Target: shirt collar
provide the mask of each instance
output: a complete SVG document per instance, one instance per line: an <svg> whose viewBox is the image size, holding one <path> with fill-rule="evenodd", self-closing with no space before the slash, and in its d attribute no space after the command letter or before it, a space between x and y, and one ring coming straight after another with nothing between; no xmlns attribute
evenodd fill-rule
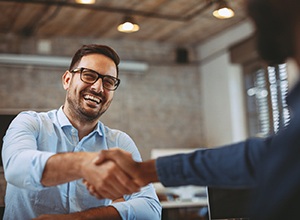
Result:
<svg viewBox="0 0 300 220"><path fill-rule="evenodd" d="M69 126L73 127L73 126L70 122L66 115L65 114L63 110L63 106L62 106L58 109L57 116L58 120L61 127L61 128ZM103 136L103 125L99 120L98 123L95 129L90 133L96 132L101 136Z"/></svg>
<svg viewBox="0 0 300 220"><path fill-rule="evenodd" d="M61 106L58 111L57 116L59 122L62 128L63 127L68 126L72 126L72 125L65 114L63 110L63 106Z"/></svg>

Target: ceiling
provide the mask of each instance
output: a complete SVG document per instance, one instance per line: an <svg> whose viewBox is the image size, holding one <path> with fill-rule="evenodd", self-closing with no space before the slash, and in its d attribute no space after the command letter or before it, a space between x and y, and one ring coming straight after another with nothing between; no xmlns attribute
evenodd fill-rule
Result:
<svg viewBox="0 0 300 220"><path fill-rule="evenodd" d="M220 20L212 16L212 12L216 6L216 0L96 0L96 4L90 5L78 4L73 0L0 0L0 34L9 34L18 35L22 37L38 37L42 38L61 37L75 37L106 38L116 40L127 40L166 42L183 45L194 45L198 44L212 36L246 19L246 15L243 6L245 0L227 0L235 12L235 17L224 20ZM132 15L140 26L140 31L133 33L121 33L117 31L117 26L121 21L125 15Z"/></svg>

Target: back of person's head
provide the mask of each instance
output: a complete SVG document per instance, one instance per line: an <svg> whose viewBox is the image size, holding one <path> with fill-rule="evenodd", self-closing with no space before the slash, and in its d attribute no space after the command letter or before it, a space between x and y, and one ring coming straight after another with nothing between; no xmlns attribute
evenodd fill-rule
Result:
<svg viewBox="0 0 300 220"><path fill-rule="evenodd" d="M117 72L117 77L119 72L118 66L120 62L120 59L118 55L112 48L105 45L91 44L87 45L84 45L80 48L77 51L74 55L71 62L69 69L70 70L72 70L80 61L82 57L91 54L101 54L113 60L116 66Z"/></svg>
<svg viewBox="0 0 300 220"><path fill-rule="evenodd" d="M250 16L253 20L256 26L257 30L257 44L259 52L262 58L270 64L277 64L285 62L287 58L295 56L296 44L296 28L299 24L300 15L299 17L300 4L300 0L248 0L248 12Z"/></svg>

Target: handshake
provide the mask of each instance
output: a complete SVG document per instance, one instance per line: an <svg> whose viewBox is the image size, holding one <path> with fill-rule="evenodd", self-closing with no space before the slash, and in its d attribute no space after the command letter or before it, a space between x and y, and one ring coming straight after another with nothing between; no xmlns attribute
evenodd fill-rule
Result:
<svg viewBox="0 0 300 220"><path fill-rule="evenodd" d="M83 181L90 193L92 195L99 199L108 198L114 200L120 198L126 194L131 194L140 191L140 188L152 182L158 182L158 178L156 172L155 164L155 160L151 160L144 162L138 162L134 161L130 153L125 151L118 148L114 148L109 150L102 150L91 162L90 166L85 167L86 173L85 177ZM96 172L92 173L95 168L98 170ZM95 167L92 169L86 169L88 167Z"/></svg>

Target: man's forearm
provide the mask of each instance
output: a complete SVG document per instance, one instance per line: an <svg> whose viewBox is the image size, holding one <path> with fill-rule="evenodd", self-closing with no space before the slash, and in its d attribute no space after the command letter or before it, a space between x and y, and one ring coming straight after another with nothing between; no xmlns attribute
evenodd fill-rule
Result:
<svg viewBox="0 0 300 220"><path fill-rule="evenodd" d="M127 184L130 182L130 178L126 175L118 165L111 161L106 161L98 165L93 161L98 157L98 152L77 152L73 153L62 153L56 154L50 157L47 162L45 166L41 180L41 184L45 186L54 186L65 183L75 180L80 179L84 179L89 183L93 185L93 189L95 193L91 193L99 198L99 199L106 198L114 199L122 197L125 194L130 194L139 191L139 187L135 184Z"/></svg>
<svg viewBox="0 0 300 220"><path fill-rule="evenodd" d="M110 220L120 220L122 219L118 211L112 206L106 206L108 207L94 208L79 213L83 218L84 219Z"/></svg>
<svg viewBox="0 0 300 220"><path fill-rule="evenodd" d="M118 148L114 148L109 150L104 150L100 152L99 156L96 161L95 159L95 164L100 164L105 161L109 160L114 161L114 163L118 164L119 167L130 176L132 177L132 179L131 184L133 181L141 187L146 185L152 182L159 182L159 181L156 169L156 162L154 159L143 162L137 162L133 160L132 155L128 152L125 151Z"/></svg>
<svg viewBox="0 0 300 220"><path fill-rule="evenodd" d="M52 214L46 215L42 215L32 220L84 220L82 219L89 220L120 220L122 219L119 213L115 208L111 206L106 206L108 207L104 207L92 208L85 211L72 213L70 214L58 214L50 215Z"/></svg>
<svg viewBox="0 0 300 220"><path fill-rule="evenodd" d="M108 206L106 207L92 208L88 210L71 214L73 218L71 219L73 220L80 219L99 220L120 220L122 219L118 211L112 206Z"/></svg>
<svg viewBox="0 0 300 220"><path fill-rule="evenodd" d="M45 166L42 177L41 182L44 186L54 186L60 184L61 184L82 178L82 168L84 161L93 159L93 153L79 152L72 153L74 152L70 153L59 153L54 155L49 158Z"/></svg>

